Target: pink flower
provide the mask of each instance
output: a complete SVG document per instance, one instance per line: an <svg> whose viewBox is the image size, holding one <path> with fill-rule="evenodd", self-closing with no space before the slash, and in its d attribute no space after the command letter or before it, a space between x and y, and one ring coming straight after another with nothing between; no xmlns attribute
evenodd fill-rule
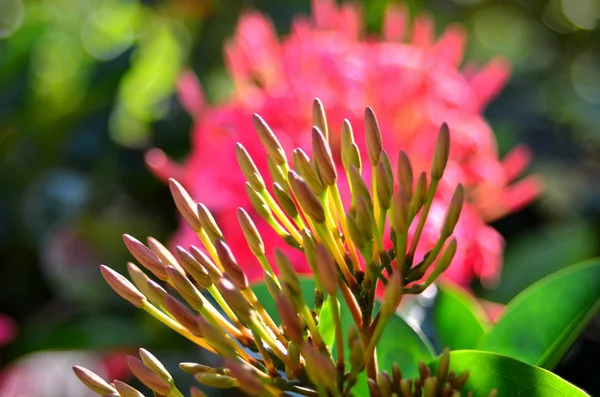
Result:
<svg viewBox="0 0 600 397"><path fill-rule="evenodd" d="M435 41L432 19L425 16L418 17L411 32L407 32L406 11L398 6L391 6L386 13L382 37L367 37L363 34L360 10L349 4L338 6L331 0L313 0L313 18L298 17L293 22L290 35L279 40L270 21L260 13L250 12L241 17L235 35L224 47L227 66L235 87L233 96L223 104L212 106L206 104L199 83L191 72L184 73L179 84L180 100L195 120L191 153L184 167L172 164L158 148L148 153L147 160L151 169L161 178L177 177L196 199L206 204L215 214L228 241L235 242L237 259L248 269L257 269L253 276L260 277L260 268L245 245L234 211L236 207L252 208L244 190L244 179L237 166L233 144L238 141L246 147L266 176L267 168L264 152L252 127L251 114L258 113L266 120L287 150L296 146L309 150L313 99L318 96L325 104L332 143L339 148L340 128L344 118L351 120L359 145L364 152L363 115L365 106L371 106L377 115L386 148L394 163L398 150L408 152L416 174L428 170L439 126L446 121L451 131L450 161L419 248L424 252L433 246L454 186L460 182L467 188L468 201L455 231L459 244L457 256L445 277L465 285L475 276L490 284L500 272L503 241L500 235L484 223L528 204L539 191L539 182L531 177L511 184L529 162L529 154L519 147L500 162L493 133L481 115L481 110L503 86L509 74L509 65L501 59L495 59L480 70L470 66L461 71L458 67L462 60L465 36L461 27L451 26ZM187 247L198 240L183 222L173 243ZM266 245L271 251L281 241L255 216ZM299 270L308 270L304 263L298 263Z"/></svg>

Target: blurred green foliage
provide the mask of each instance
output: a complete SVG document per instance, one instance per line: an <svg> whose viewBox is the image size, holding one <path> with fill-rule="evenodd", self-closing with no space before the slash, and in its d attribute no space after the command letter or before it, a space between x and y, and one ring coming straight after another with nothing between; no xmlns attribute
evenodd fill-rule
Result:
<svg viewBox="0 0 600 397"><path fill-rule="evenodd" d="M82 349L144 344L150 348L182 349L179 339L122 304L102 282L96 267L103 262L119 268L129 259L119 237L126 232L142 238L150 234L165 242L176 227L175 212L166 188L150 175L143 163L143 150L157 145L174 158L183 159L189 147L191 119L185 114L174 95L176 77L184 67L191 67L199 76L210 102L224 99L231 88L222 60L222 42L232 35L241 10L254 7L270 15L280 33L288 32L293 15L310 12L310 1L242 0L0 0L0 301L0 311L16 319L20 327L17 340L0 352L0 367L31 351L58 348ZM600 160L600 2L590 0L406 0L413 16L422 11L434 15L438 31L456 21L468 30L467 60L481 65L493 55L504 54L515 67L508 86L486 111L503 153L523 141L534 153L533 170L545 178L546 191L537 203L494 224L508 240L503 279L496 290L488 291L475 287L487 299L505 302L542 276L577 261L600 254ZM369 32L378 32L387 0L362 1ZM566 366L562 370L575 383L600 392L600 385L582 369ZM600 353L599 343L582 342L587 348L577 356L583 361ZM115 332L99 333L97 329L109 329Z"/></svg>

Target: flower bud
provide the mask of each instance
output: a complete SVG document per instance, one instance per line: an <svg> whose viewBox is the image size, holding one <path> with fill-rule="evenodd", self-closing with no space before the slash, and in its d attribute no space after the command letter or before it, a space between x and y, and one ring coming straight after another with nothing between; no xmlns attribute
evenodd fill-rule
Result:
<svg viewBox="0 0 600 397"><path fill-rule="evenodd" d="M222 329L217 329L201 316L196 316L197 327L199 328L203 338L217 351L220 356L227 357L235 357L236 353L234 347L235 342L232 341Z"/></svg>
<svg viewBox="0 0 600 397"><path fill-rule="evenodd" d="M165 396L169 394L171 390L171 386L157 374L143 364L138 358L131 356L127 356L126 361L127 365L131 371L142 383L155 392Z"/></svg>
<svg viewBox="0 0 600 397"><path fill-rule="evenodd" d="M274 160L276 164L281 165L286 164L287 160L284 150L277 138L265 121L258 115L254 113L253 118L254 126L262 143L266 150L269 156Z"/></svg>
<svg viewBox="0 0 600 397"><path fill-rule="evenodd" d="M280 206L283 210L290 218L294 218L298 216L298 210L288 191L287 191L278 183L273 183L273 191L276 198Z"/></svg>
<svg viewBox="0 0 600 397"><path fill-rule="evenodd" d="M442 178L449 156L450 144L449 131L447 123L443 123L440 129L434 153L431 168L431 176L432 180L439 180Z"/></svg>
<svg viewBox="0 0 600 397"><path fill-rule="evenodd" d="M193 245L189 247L192 255L198 262L208 273L213 283L219 280L223 275L221 271L213 261L204 253Z"/></svg>
<svg viewBox="0 0 600 397"><path fill-rule="evenodd" d="M363 196L359 196L356 209L356 223L359 228L369 241L373 238L372 232L373 223L372 220L373 216L372 211L372 205L366 201Z"/></svg>
<svg viewBox="0 0 600 397"><path fill-rule="evenodd" d="M277 280L274 275L267 271L265 271L264 274L264 282L271 296L275 299L277 295L281 293L281 289Z"/></svg>
<svg viewBox="0 0 600 397"><path fill-rule="evenodd" d="M148 293L147 298L153 305L158 306L165 306L165 299L168 294L164 288L154 281L149 278L146 282L147 291Z"/></svg>
<svg viewBox="0 0 600 397"><path fill-rule="evenodd" d="M365 110L365 126L366 144L368 157L371 164L374 168L376 166L379 160L380 154L382 150L382 140L380 131L376 116L372 109L368 106Z"/></svg>
<svg viewBox="0 0 600 397"><path fill-rule="evenodd" d="M382 395L382 397L392 397L392 383L391 379L389 375L386 371L380 371L378 378L378 385Z"/></svg>
<svg viewBox="0 0 600 397"><path fill-rule="evenodd" d="M447 212L444 221L441 233L442 238L445 239L449 237L452 233L459 219L462 209L464 201L464 191L463 187L460 183L456 188L452 198Z"/></svg>
<svg viewBox="0 0 600 397"><path fill-rule="evenodd" d="M320 99L316 97L313 102L313 125L319 129L322 133L325 139L328 140L328 129L325 109Z"/></svg>
<svg viewBox="0 0 600 397"><path fill-rule="evenodd" d="M330 295L335 296L337 292L337 278L338 278L336 265L333 259L325 247L319 243L316 248L316 263L320 280L325 291Z"/></svg>
<svg viewBox="0 0 600 397"><path fill-rule="evenodd" d="M224 360L224 365L230 370L230 375L236 379L238 383L238 387L246 393L250 395L259 396L264 393L264 387L255 369L246 363L238 359L226 358Z"/></svg>
<svg viewBox="0 0 600 397"><path fill-rule="evenodd" d="M129 385L123 382L116 380L115 379L114 384L116 389L120 397L144 397L144 395L136 389Z"/></svg>
<svg viewBox="0 0 600 397"><path fill-rule="evenodd" d="M228 373L228 370L220 368L215 368L208 366L196 363L183 362L178 365L184 372L192 374L203 373L219 373L224 374Z"/></svg>
<svg viewBox="0 0 600 397"><path fill-rule="evenodd" d="M335 184L337 180L337 175L336 168L329 145L321 132L317 127L312 127L312 149L313 159L319 171L325 185L331 186Z"/></svg>
<svg viewBox="0 0 600 397"><path fill-rule="evenodd" d="M350 166L352 165L351 160L352 144L354 144L354 138L353 134L352 127L348 119L344 119L343 122L341 132L341 154L342 162L344 169L349 170Z"/></svg>
<svg viewBox="0 0 600 397"><path fill-rule="evenodd" d="M453 385L454 389L458 390L462 389L462 388L466 383L470 374L468 370L467 370L463 372L454 380Z"/></svg>
<svg viewBox="0 0 600 397"><path fill-rule="evenodd" d="M127 234L123 234L123 240L130 253L137 259L140 264L149 270L161 280L166 281L167 276L165 264L146 246L138 240Z"/></svg>
<svg viewBox="0 0 600 397"><path fill-rule="evenodd" d="M429 276L427 280L427 284L431 284L435 279L447 269L451 264L457 249L457 243L455 238L451 238L446 247L440 256L435 265L435 269Z"/></svg>
<svg viewBox="0 0 600 397"><path fill-rule="evenodd" d="M287 180L286 176L283 171L281 166L277 165L271 157L267 157L267 162L269 171L273 181L282 185L286 185L287 184Z"/></svg>
<svg viewBox="0 0 600 397"><path fill-rule="evenodd" d="M190 390L190 396L193 397L207 397L207 395L197 387L192 387Z"/></svg>
<svg viewBox="0 0 600 397"><path fill-rule="evenodd" d="M203 303L201 295L188 278L186 277L173 267L169 266L167 269L169 278L169 282L177 291L181 296L194 310L199 311L203 307Z"/></svg>
<svg viewBox="0 0 600 397"><path fill-rule="evenodd" d="M363 246L369 242L369 238L363 231L359 226L354 216L350 211L346 215L346 220L350 236L355 245L360 248L365 247Z"/></svg>
<svg viewBox="0 0 600 397"><path fill-rule="evenodd" d="M148 351L146 349L140 348L139 353L141 359L145 366L146 366L161 377L166 381L171 384L173 384L173 379L171 375L157 358Z"/></svg>
<svg viewBox="0 0 600 397"><path fill-rule="evenodd" d="M398 233L402 234L407 233L409 225L408 222L408 218L409 204L408 199L403 189L399 189L393 196L393 201L392 216L390 217L390 221L394 230Z"/></svg>
<svg viewBox="0 0 600 397"><path fill-rule="evenodd" d="M227 274L235 285L242 290L247 289L249 285L248 280L244 272L237 262L231 251L227 245L223 240L219 239L215 241L215 246L219 260L224 269L225 274Z"/></svg>
<svg viewBox="0 0 600 397"><path fill-rule="evenodd" d="M442 353L440 357L440 359L437 372L437 377L440 382L443 383L446 381L449 371L450 352L449 348L446 347Z"/></svg>
<svg viewBox="0 0 600 397"><path fill-rule="evenodd" d="M170 265L181 270L178 263L176 259L173 255L166 247L153 237L148 237L147 239L148 247L160 260L165 266Z"/></svg>
<svg viewBox="0 0 600 397"><path fill-rule="evenodd" d="M302 149L298 148L293 151L293 156L294 166L296 171L304 180L316 196L320 196L323 192L325 188L321 179L314 168L310 161L310 159ZM291 185L288 174L288 181Z"/></svg>
<svg viewBox="0 0 600 397"><path fill-rule="evenodd" d="M426 173L422 172L417 180L413 196L409 206L411 214L417 214L425 202L426 198L427 190L427 180Z"/></svg>
<svg viewBox="0 0 600 397"><path fill-rule="evenodd" d="M175 251L180 264L183 268L198 284L204 288L208 288L212 285L212 281L210 276L207 270L188 252L184 248L177 246Z"/></svg>
<svg viewBox="0 0 600 397"><path fill-rule="evenodd" d="M73 366L72 368L74 372L83 384L91 390L101 395L105 395L113 393L117 393L117 390L105 381L99 376L93 372L83 367L79 366Z"/></svg>
<svg viewBox="0 0 600 397"><path fill-rule="evenodd" d="M351 166L349 174L351 187L352 187L353 199L353 203L355 204L359 197L363 197L367 203L369 207L372 207L372 202L370 193L368 188L359 171L355 166Z"/></svg>
<svg viewBox="0 0 600 397"><path fill-rule="evenodd" d="M198 215L202 227L207 233L211 238L211 240L222 239L224 238L222 232L218 226L214 218L206 206L202 203L198 203L197 208Z"/></svg>
<svg viewBox="0 0 600 397"><path fill-rule="evenodd" d="M304 212L318 223L323 223L325 220L325 214L322 206L319 200L303 179L298 176L295 172L290 170L288 174L288 179L293 193Z"/></svg>
<svg viewBox="0 0 600 397"><path fill-rule="evenodd" d="M213 373L199 373L194 375L195 379L200 383L210 387L224 389L236 387L238 386L238 382L233 378L229 376Z"/></svg>
<svg viewBox="0 0 600 397"><path fill-rule="evenodd" d="M285 333L292 342L299 344L303 343L303 330L296 309L291 301L280 293L276 298L277 311L285 328Z"/></svg>
<svg viewBox="0 0 600 397"><path fill-rule="evenodd" d="M305 366L308 376L314 384L319 385L328 389L333 389L336 387L337 377L337 371L333 362L332 362L330 357L322 355L312 345L307 342L302 343L300 351L305 360L306 365Z"/></svg>
<svg viewBox="0 0 600 397"><path fill-rule="evenodd" d="M252 320L250 315L253 310L250 304L242 294L237 286L233 284L229 278L226 276L217 281L215 284L217 288L229 306L240 320L248 325Z"/></svg>
<svg viewBox="0 0 600 397"><path fill-rule="evenodd" d="M145 296L128 280L123 276L105 265L101 265L100 268L102 275L111 288L119 295L135 306L140 308L144 306L147 300Z"/></svg>
<svg viewBox="0 0 600 397"><path fill-rule="evenodd" d="M397 169L397 176L399 185L405 193L409 202L412 198L413 190L413 172L411 164L409 159L407 155L404 151L400 151L398 156Z"/></svg>
<svg viewBox="0 0 600 397"><path fill-rule="evenodd" d="M369 391L370 397L383 397L383 396L376 381L377 380L371 379L373 378L368 378L367 380L367 384Z"/></svg>
<svg viewBox="0 0 600 397"><path fill-rule="evenodd" d="M196 319L194 313L178 300L170 295L165 296L165 307L170 315L186 329L194 335L199 337L203 337L203 336L196 322Z"/></svg>
<svg viewBox="0 0 600 397"><path fill-rule="evenodd" d="M377 181L376 187L376 191L379 202L382 208L386 210L389 208L393 190L393 182L394 181L390 180L388 172L383 162L381 160L377 165L375 177Z"/></svg>
<svg viewBox="0 0 600 397"><path fill-rule="evenodd" d="M240 168L244 176L250 185L257 191L261 191L265 189L265 184L263 179L259 171L254 162L243 145L238 142L235 146L235 154Z"/></svg>
<svg viewBox="0 0 600 397"><path fill-rule="evenodd" d="M288 286L292 292L296 296L301 296L302 292L300 282L298 278L297 274L291 263L285 254L279 248L275 248L275 259L280 275L282 279Z"/></svg>
<svg viewBox="0 0 600 397"><path fill-rule="evenodd" d="M387 317L391 316L395 313L396 309L400 303L402 296L402 275L400 271L396 271L389 277L384 293L384 297L381 308L381 312L382 316Z"/></svg>
<svg viewBox="0 0 600 397"><path fill-rule="evenodd" d="M267 220L272 217L272 213L270 209L265 201L260 195L247 181L245 185L247 194L251 202L253 207L257 212L263 219Z"/></svg>
<svg viewBox="0 0 600 397"><path fill-rule="evenodd" d="M145 296L149 299L147 285L146 283L149 278L141 269L134 264L128 261L127 265L127 269L129 277L136 288Z"/></svg>
<svg viewBox="0 0 600 397"><path fill-rule="evenodd" d="M197 206L182 185L174 179L170 178L169 181L170 190L177 208L180 213L184 218L195 233L201 230L201 226L197 211Z"/></svg>
<svg viewBox="0 0 600 397"><path fill-rule="evenodd" d="M237 210L237 215L238 221L242 230L249 247L253 254L258 257L265 254L264 244L262 239L254 223L248 214L243 208L239 207Z"/></svg>

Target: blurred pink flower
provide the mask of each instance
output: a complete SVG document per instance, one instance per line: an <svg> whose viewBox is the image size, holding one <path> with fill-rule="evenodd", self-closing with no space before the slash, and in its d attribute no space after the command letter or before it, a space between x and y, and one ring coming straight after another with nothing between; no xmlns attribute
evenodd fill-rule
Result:
<svg viewBox="0 0 600 397"><path fill-rule="evenodd" d="M245 245L237 243L242 237L234 209L239 206L251 208L234 154L234 143L239 141L247 148L261 170L267 171L266 161L252 126L251 115L256 112L266 120L287 150L298 146L309 150L313 99L319 96L326 108L331 139L335 147L339 147L342 119L349 118L362 151L364 107L369 106L375 110L381 127L385 147L394 162L398 151L402 149L408 153L416 173L428 169L439 127L445 120L452 130L450 161L420 247L424 251L433 246L454 186L460 182L467 188L468 200L456 230L459 246L456 258L445 277L465 285L475 276L491 284L499 275L503 242L502 237L485 223L526 205L539 192L539 182L533 176L512 184L530 160L525 148L517 148L500 162L493 133L481 115L482 109L502 88L509 74L509 65L500 58L479 69L469 66L460 71L466 33L458 26L448 27L439 39L435 40L433 21L427 16L418 17L411 29L407 29L407 15L402 7L395 5L387 8L382 37L366 37L362 31L361 11L351 4L337 5L331 0L313 0L313 18L299 17L294 19L289 36L279 39L269 19L256 12L247 13L240 18L235 35L225 46L226 63L235 89L230 99L221 105L207 105L199 83L193 73L185 72L178 83L181 103L195 119L191 154L183 167L174 164L157 148L147 154L148 165L161 178L174 177L184 184L195 199L206 204L215 214L228 241L235 241L237 259L248 269L257 270L250 275L260 279L260 268ZM195 236L183 222L174 239L174 244L188 246L197 242ZM268 248L273 249L280 240L255 216Z"/></svg>
<svg viewBox="0 0 600 397"><path fill-rule="evenodd" d="M16 323L10 318L4 315L0 314L0 347L4 346L11 342L14 338L16 334Z"/></svg>

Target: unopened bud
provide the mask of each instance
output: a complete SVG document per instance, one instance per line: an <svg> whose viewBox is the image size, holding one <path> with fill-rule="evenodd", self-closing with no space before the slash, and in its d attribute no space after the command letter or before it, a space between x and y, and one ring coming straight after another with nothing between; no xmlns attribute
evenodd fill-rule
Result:
<svg viewBox="0 0 600 397"><path fill-rule="evenodd" d="M396 271L389 277L384 293L384 298L382 303L381 310L382 316L386 317L390 317L395 313L396 309L400 303L402 296L402 275L400 271Z"/></svg>
<svg viewBox="0 0 600 397"><path fill-rule="evenodd" d="M190 396L193 397L207 397L207 395L197 387L192 387L190 390Z"/></svg>
<svg viewBox="0 0 600 397"><path fill-rule="evenodd" d="M170 190L177 208L180 213L184 218L192 229L196 232L201 231L201 226L197 211L197 205L180 183L171 178L169 181Z"/></svg>
<svg viewBox="0 0 600 397"><path fill-rule="evenodd" d="M373 378L368 378L367 380L367 384L369 391L369 393L371 397L383 397L376 380L372 379Z"/></svg>
<svg viewBox="0 0 600 397"><path fill-rule="evenodd" d="M440 129L434 153L432 162L431 171L431 176L432 180L440 180L442 177L449 157L450 145L450 141L448 125L444 122L440 128Z"/></svg>
<svg viewBox="0 0 600 397"><path fill-rule="evenodd" d="M363 196L359 196L356 209L356 222L359 228L369 241L372 239L372 228L373 224L372 219L372 206L367 202Z"/></svg>
<svg viewBox="0 0 600 397"><path fill-rule="evenodd" d="M198 262L208 273L213 283L219 280L223 275L221 271L213 261L204 253L193 245L189 247L192 255Z"/></svg>
<svg viewBox="0 0 600 397"><path fill-rule="evenodd" d="M140 347L139 354L141 359L145 366L146 366L154 372L160 376L166 381L171 384L173 384L173 379L170 374L158 359L147 350Z"/></svg>
<svg viewBox="0 0 600 397"><path fill-rule="evenodd" d="M148 247L161 261L165 266L170 265L179 268L179 265L176 259L170 251L161 243L153 237L148 237L147 239Z"/></svg>
<svg viewBox="0 0 600 397"><path fill-rule="evenodd" d="M372 202L369 190L359 171L355 166L351 166L349 174L350 178L350 183L352 188L353 198L353 204L359 197L363 197L369 205L369 207L372 207Z"/></svg>
<svg viewBox="0 0 600 397"><path fill-rule="evenodd" d="M188 278L170 265L167 269L169 278L169 282L192 308L197 311L198 311L203 307L203 303L201 295Z"/></svg>
<svg viewBox="0 0 600 397"><path fill-rule="evenodd" d="M468 370L467 370L463 372L454 380L453 385L456 390L460 390L466 383L470 374Z"/></svg>
<svg viewBox="0 0 600 397"><path fill-rule="evenodd" d="M399 185L405 193L409 202L412 198L413 190L413 172L411 164L409 159L407 155L404 151L400 151L398 156L397 169L397 176Z"/></svg>
<svg viewBox="0 0 600 397"><path fill-rule="evenodd" d="M254 189L258 191L262 191L265 187L264 181L259 171L254 162L242 144L238 142L235 146L235 153L238 163L243 174L246 179Z"/></svg>
<svg viewBox="0 0 600 397"><path fill-rule="evenodd" d="M337 292L337 278L338 278L336 265L333 259L325 247L319 243L316 248L316 263L320 280L326 292L330 295L335 296Z"/></svg>
<svg viewBox="0 0 600 397"><path fill-rule="evenodd" d="M284 165L287 161L286 156L282 146L275 135L265 121L258 115L254 113L253 118L254 126L257 132L259 137L268 154L278 165Z"/></svg>
<svg viewBox="0 0 600 397"><path fill-rule="evenodd" d="M223 235L215 220L213 216L205 205L201 203L198 203L197 208L198 216L203 229L205 230L212 240L219 239L223 239Z"/></svg>
<svg viewBox="0 0 600 397"><path fill-rule="evenodd" d="M400 383L402 379L402 374L399 366L395 361L392 365L392 388L395 390L400 390Z"/></svg>
<svg viewBox="0 0 600 397"><path fill-rule="evenodd" d="M295 172L290 170L288 174L288 178L292 191L304 212L318 223L323 223L325 220L325 214L322 206L319 200L303 179L298 176Z"/></svg>
<svg viewBox="0 0 600 397"><path fill-rule="evenodd" d="M165 307L169 313L178 322L186 329L194 335L202 338L202 334L197 324L195 315L191 312L192 311L179 301L168 294L165 299Z"/></svg>
<svg viewBox="0 0 600 397"><path fill-rule="evenodd" d="M246 363L238 359L226 358L224 360L224 365L230 370L230 375L236 379L238 383L238 387L248 394L256 396L262 395L264 391L264 387L258 376L258 375L255 369Z"/></svg>
<svg viewBox="0 0 600 397"><path fill-rule="evenodd" d="M212 281L210 276L207 270L188 252L183 248L177 245L176 252L179 262L183 268L198 284L204 288L208 288L212 285Z"/></svg>
<svg viewBox="0 0 600 397"><path fill-rule="evenodd" d="M294 295L301 296L301 285L296 272L288 258L283 251L282 252L279 248L275 248L275 259L280 275L282 279L289 287Z"/></svg>
<svg viewBox="0 0 600 397"><path fill-rule="evenodd" d="M356 336L357 337L349 338L350 357L351 369L352 373L356 374L363 370L364 366L364 348L359 338L357 333Z"/></svg>
<svg viewBox="0 0 600 397"><path fill-rule="evenodd" d="M447 212L444 221L441 233L442 238L448 238L452 234L455 227L459 219L462 209L464 201L464 190L462 185L458 184L452 198Z"/></svg>
<svg viewBox="0 0 600 397"><path fill-rule="evenodd" d="M392 397L392 384L391 379L389 375L386 371L380 371L378 378L378 385L382 395L382 397Z"/></svg>
<svg viewBox="0 0 600 397"><path fill-rule="evenodd" d="M309 377L314 384L323 386L328 389L332 389L336 387L337 377L337 371L333 362L332 362L330 357L322 355L312 345L305 341L301 346L301 353L305 360L306 364L305 368Z"/></svg>
<svg viewBox="0 0 600 397"><path fill-rule="evenodd" d="M123 240L130 253L137 259L140 264L149 270L161 280L165 281L167 276L165 264L146 246L138 240L127 234L123 234Z"/></svg>
<svg viewBox="0 0 600 397"><path fill-rule="evenodd" d="M409 204L408 199L403 189L400 189L394 194L393 201L392 215L390 219L393 229L398 233L402 234L407 233L408 229Z"/></svg>
<svg viewBox="0 0 600 397"><path fill-rule="evenodd" d="M199 373L194 375L195 379L200 383L210 387L224 389L236 387L238 386L238 382L233 378L229 376L213 373Z"/></svg>
<svg viewBox="0 0 600 397"><path fill-rule="evenodd" d="M442 353L440 357L440 359L437 372L437 377L440 382L443 383L445 382L449 372L450 350L446 347Z"/></svg>
<svg viewBox="0 0 600 397"><path fill-rule="evenodd" d="M379 160L382 149L382 140L380 131L376 116L372 109L368 106L365 110L365 126L366 144L368 157L371 164L374 168L376 166Z"/></svg>
<svg viewBox="0 0 600 397"><path fill-rule="evenodd" d="M274 275L267 271L265 271L264 274L264 282L269 292L274 299L281 293L281 289L279 285L277 280Z"/></svg>
<svg viewBox="0 0 600 397"><path fill-rule="evenodd" d="M225 274L229 276L231 280L238 288L242 289L247 289L249 285L248 280L244 272L238 264L230 249L224 241L219 239L215 241L215 246L219 260L224 269Z"/></svg>
<svg viewBox="0 0 600 397"><path fill-rule="evenodd" d="M243 208L239 207L237 210L237 215L238 221L242 230L249 247L253 254L258 257L265 255L264 244L259 232L254 223L248 214Z"/></svg>
<svg viewBox="0 0 600 397"><path fill-rule="evenodd" d="M422 172L417 180L417 181L411 202L409 207L412 214L418 213L420 209L423 205L425 203L427 190L427 180L426 173Z"/></svg>
<svg viewBox="0 0 600 397"><path fill-rule="evenodd" d="M72 368L74 372L83 384L91 390L103 396L109 394L114 393L118 391L105 381L99 376L93 372L83 367L79 366L73 366Z"/></svg>
<svg viewBox="0 0 600 397"><path fill-rule="evenodd" d="M221 329L217 329L205 319L201 316L196 316L197 327L199 328L203 338L217 351L220 356L227 357L234 357L236 353L233 346L234 342Z"/></svg>
<svg viewBox="0 0 600 397"><path fill-rule="evenodd" d="M142 361L135 357L131 356L127 356L126 361L127 365L133 374L145 385L152 390L162 395L168 395L171 390L171 386L162 378L156 373L142 363Z"/></svg>
<svg viewBox="0 0 600 397"><path fill-rule="evenodd" d="M434 271L430 274L427 280L427 284L431 283L450 266L456 252L457 246L457 242L455 238L451 238L446 247L440 256L436 263Z"/></svg>
<svg viewBox="0 0 600 397"><path fill-rule="evenodd" d="M267 156L267 162L269 171L273 181L280 184L285 185L287 182L286 176L283 171L281 166L277 165L271 157Z"/></svg>
<svg viewBox="0 0 600 397"><path fill-rule="evenodd" d="M183 362L179 364L179 366L184 372L192 374L203 373L219 373L219 370L215 368L200 364L197 363Z"/></svg>
<svg viewBox="0 0 600 397"><path fill-rule="evenodd" d="M429 367L421 360L420 360L418 365L419 375L422 382L426 381L424 380L431 376L431 371Z"/></svg>
<svg viewBox="0 0 600 397"><path fill-rule="evenodd" d="M375 175L377 182L376 186L377 190L377 196L379 200L380 206L386 210L390 207L390 205L393 189L393 181L390 181L388 172L383 162L380 161L377 165L376 171L376 175Z"/></svg>
<svg viewBox="0 0 600 397"><path fill-rule="evenodd" d="M247 324L251 322L251 318L250 315L253 310L250 305L250 304L242 294L237 286L233 284L229 278L223 277L215 283L217 288L229 306L233 311L243 322Z"/></svg>
<svg viewBox="0 0 600 397"><path fill-rule="evenodd" d="M128 280L123 276L105 265L101 265L100 268L102 275L111 288L119 295L135 306L140 308L143 307L146 302L146 297Z"/></svg>
<svg viewBox="0 0 600 397"><path fill-rule="evenodd" d="M276 198L280 206L283 210L290 218L294 218L298 216L298 211L296 205L287 191L278 183L273 183L273 191Z"/></svg>
<svg viewBox="0 0 600 397"><path fill-rule="evenodd" d="M304 180L310 188L314 193L315 195L320 196L323 192L325 188L321 179L314 168L309 158L303 150L298 148L293 151L293 155L294 167L296 171ZM289 180L289 174L288 177L288 182L291 183Z"/></svg>
<svg viewBox="0 0 600 397"><path fill-rule="evenodd" d="M277 311L285 328L285 332L290 340L298 344L302 343L303 339L303 332L300 320L297 313L296 309L291 301L280 293L276 298Z"/></svg>
<svg viewBox="0 0 600 397"><path fill-rule="evenodd" d="M369 238L358 225L358 224L352 212L348 212L346 215L346 220L348 228L349 233L352 240L356 245L356 246L360 248L364 246L368 242Z"/></svg>
<svg viewBox="0 0 600 397"><path fill-rule="evenodd" d="M313 157L324 183L329 186L334 185L337 180L337 176L336 167L331 152L331 150L325 138L319 128L313 126L312 131L312 149Z"/></svg>
<svg viewBox="0 0 600 397"><path fill-rule="evenodd" d="M320 99L316 97L313 102L313 125L317 127L323 134L326 140L328 140L328 129L325 109Z"/></svg>
<svg viewBox="0 0 600 397"><path fill-rule="evenodd" d="M263 219L267 220L272 217L272 213L270 209L264 199L260 195L247 181L245 185L247 194L250 200L253 207L257 212Z"/></svg>
<svg viewBox="0 0 600 397"><path fill-rule="evenodd" d="M148 293L147 298L153 305L158 306L165 306L165 299L168 294L166 290L160 285L154 281L149 278L146 282L147 291Z"/></svg>
<svg viewBox="0 0 600 397"><path fill-rule="evenodd" d="M135 287L145 296L148 297L147 287L146 283L149 278L139 267L129 261L127 264L127 270L130 278Z"/></svg>
<svg viewBox="0 0 600 397"><path fill-rule="evenodd" d="M123 382L116 380L115 379L114 384L119 396L122 397L144 397L144 395L136 389L129 385Z"/></svg>
<svg viewBox="0 0 600 397"><path fill-rule="evenodd" d="M351 146L355 143L353 134L352 127L348 119L344 119L343 121L341 133L341 151L342 163L345 169L348 170L351 164Z"/></svg>
<svg viewBox="0 0 600 397"><path fill-rule="evenodd" d="M427 377L429 378L426 378L423 384L423 397L435 397L438 395L436 394L438 387L438 383L437 379L432 377Z"/></svg>

